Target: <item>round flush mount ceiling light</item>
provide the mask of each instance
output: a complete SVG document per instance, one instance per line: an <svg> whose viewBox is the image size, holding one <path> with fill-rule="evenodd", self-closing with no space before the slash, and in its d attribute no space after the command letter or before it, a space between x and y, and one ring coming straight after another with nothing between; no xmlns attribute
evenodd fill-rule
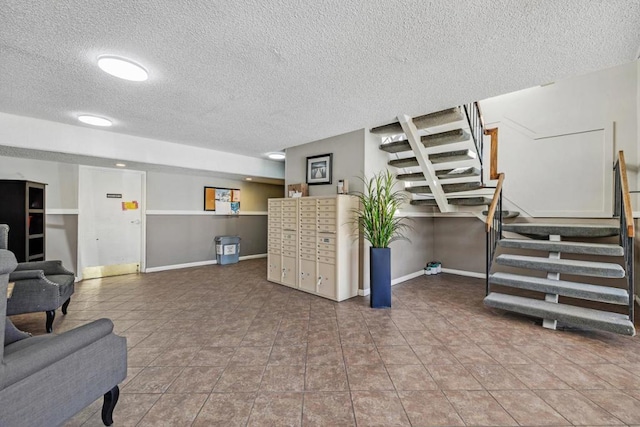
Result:
<svg viewBox="0 0 640 427"><path fill-rule="evenodd" d="M146 81L148 78L148 73L146 69L140 65L128 59L110 55L103 55L98 58L98 66L107 73L119 78L132 81Z"/></svg>
<svg viewBox="0 0 640 427"><path fill-rule="evenodd" d="M126 167L126 164L122 163L116 163L115 166L120 167Z"/></svg>
<svg viewBox="0 0 640 427"><path fill-rule="evenodd" d="M78 120L83 123L95 126L103 127L107 127L112 126L112 122L109 120L105 118L100 117L91 115L80 115L79 117L78 115Z"/></svg>
<svg viewBox="0 0 640 427"><path fill-rule="evenodd" d="M267 154L268 157L273 160L281 160L285 159L286 156L285 153L281 152L272 152Z"/></svg>

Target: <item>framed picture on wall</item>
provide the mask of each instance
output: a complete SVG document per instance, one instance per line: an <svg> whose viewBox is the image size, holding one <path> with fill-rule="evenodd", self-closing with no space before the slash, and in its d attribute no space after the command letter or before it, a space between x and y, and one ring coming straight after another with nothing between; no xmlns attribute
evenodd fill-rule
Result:
<svg viewBox="0 0 640 427"><path fill-rule="evenodd" d="M332 184L332 153L328 154L307 157L306 174L306 183L310 185Z"/></svg>
<svg viewBox="0 0 640 427"><path fill-rule="evenodd" d="M204 210L207 211L215 211L216 209L216 188L212 187L204 187Z"/></svg>

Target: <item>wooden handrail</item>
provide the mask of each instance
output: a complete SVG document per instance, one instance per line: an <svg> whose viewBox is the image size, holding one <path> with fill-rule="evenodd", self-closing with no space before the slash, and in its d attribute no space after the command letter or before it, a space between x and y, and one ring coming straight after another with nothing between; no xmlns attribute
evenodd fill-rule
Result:
<svg viewBox="0 0 640 427"><path fill-rule="evenodd" d="M631 203L629 189L626 166L624 155L624 151L619 151L618 156L620 178L622 194L622 202L626 220L627 236L634 237L635 235L633 219L633 213L631 207Z"/></svg>
<svg viewBox="0 0 640 427"><path fill-rule="evenodd" d="M489 208L486 220L486 231L488 232L492 229L493 221L502 189L503 182L505 177L504 173L498 173L498 183L496 187L492 201Z"/></svg>
<svg viewBox="0 0 640 427"><path fill-rule="evenodd" d="M491 135L490 158L490 173L489 178L492 180L498 179L498 128L494 128L490 129L485 129L484 132L485 135Z"/></svg>

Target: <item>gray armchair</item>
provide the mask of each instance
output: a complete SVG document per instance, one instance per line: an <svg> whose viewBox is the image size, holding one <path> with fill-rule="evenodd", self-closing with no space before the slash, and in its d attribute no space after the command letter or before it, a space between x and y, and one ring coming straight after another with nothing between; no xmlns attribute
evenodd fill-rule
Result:
<svg viewBox="0 0 640 427"><path fill-rule="evenodd" d="M7 316L36 312L46 312L46 326L47 333L52 333L56 309L62 307L62 313L66 315L71 296L74 292L75 275L63 267L61 261L38 261L34 262L26 262L18 264L15 271L9 277L9 282L16 282L11 299L7 303ZM8 249L8 237L9 227L5 224L0 224L0 249Z"/></svg>
<svg viewBox="0 0 640 427"><path fill-rule="evenodd" d="M102 421L108 426L113 423L112 416L119 394L118 384L125 379L127 368L126 339L113 334L113 323L107 319L101 319L59 335L53 334L31 337L25 334L16 341L5 345L5 337L16 338L12 331L13 327L6 315L6 295L9 275L17 265L15 256L7 250L0 250L0 331L4 330L6 334L0 334L0 426L51 426L60 424L103 395Z"/></svg>

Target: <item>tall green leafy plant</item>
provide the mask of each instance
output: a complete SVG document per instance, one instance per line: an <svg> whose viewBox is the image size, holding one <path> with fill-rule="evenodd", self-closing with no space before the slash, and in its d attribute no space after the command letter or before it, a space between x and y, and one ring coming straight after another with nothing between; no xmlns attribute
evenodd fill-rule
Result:
<svg viewBox="0 0 640 427"><path fill-rule="evenodd" d="M375 248L387 248L392 241L403 239L407 239L404 235L404 231L411 227L404 223L403 219L395 216L400 207L410 199L405 191L394 189L397 182L395 176L387 169L376 174L369 179L361 178L364 184L364 192L355 192L361 204L357 210L358 223L361 227L365 238Z"/></svg>

